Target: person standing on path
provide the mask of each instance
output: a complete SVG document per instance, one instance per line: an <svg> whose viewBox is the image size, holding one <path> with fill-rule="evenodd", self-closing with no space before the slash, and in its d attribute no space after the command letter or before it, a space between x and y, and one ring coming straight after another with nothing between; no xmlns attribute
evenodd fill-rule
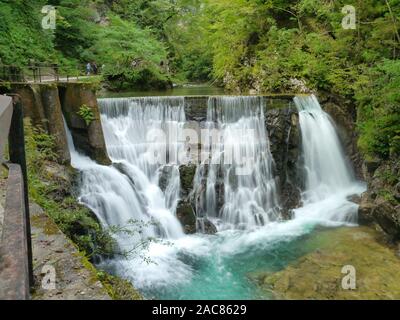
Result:
<svg viewBox="0 0 400 320"><path fill-rule="evenodd" d="M87 76L90 76L91 75L92 67L90 62L88 62L86 66L86 72Z"/></svg>

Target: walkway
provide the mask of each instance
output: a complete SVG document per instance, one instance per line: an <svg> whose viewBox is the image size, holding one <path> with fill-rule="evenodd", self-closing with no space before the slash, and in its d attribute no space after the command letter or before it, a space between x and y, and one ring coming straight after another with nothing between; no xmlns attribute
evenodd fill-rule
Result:
<svg viewBox="0 0 400 320"><path fill-rule="evenodd" d="M37 204L30 203L33 256L33 265L35 281L34 293L32 295L32 300L111 300L103 286L97 278L96 271L92 265L79 253L77 249L72 243L58 228L55 224L44 212ZM51 286L51 275L52 269L55 270L55 277L56 283L54 290Z"/></svg>

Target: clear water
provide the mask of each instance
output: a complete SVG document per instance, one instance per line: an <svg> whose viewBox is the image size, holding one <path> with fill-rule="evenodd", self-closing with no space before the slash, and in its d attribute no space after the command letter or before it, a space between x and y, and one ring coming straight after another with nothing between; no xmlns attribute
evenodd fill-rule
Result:
<svg viewBox="0 0 400 320"><path fill-rule="evenodd" d="M283 222L272 219L248 228L223 228L215 235L184 235L177 224L172 203L168 198L172 198L158 188L158 174L160 167L149 166L145 156L149 147L143 144L142 135L146 128L169 124L177 131L184 120L178 98L163 99L159 98L104 100L99 103L103 106L102 119L108 148L115 165L109 167L100 166L75 151L71 137L69 143L72 156L72 164L82 172L81 201L92 208L105 225L121 224L129 218L147 219L151 216L156 218L161 225L161 230L152 228L142 236L152 236L159 239L137 255L102 262L99 266L130 280L147 298L204 300L209 299L269 299L273 297L259 291L253 277L256 272L276 272L314 248L318 244L305 246L305 238L312 234L317 227L353 226L356 221L357 206L347 200L348 196L363 192L365 187L354 180L346 161L331 120L322 110L314 97L294 100L299 107L303 144L304 169L308 170L307 187L303 194L303 207L296 209L294 220ZM227 123L246 124L246 108L242 109L244 99L237 96L235 102L244 113L234 112L234 119ZM141 238L123 235L116 237L121 246L135 245ZM331 175L332 168L324 165L327 143L335 166L335 177ZM240 214L252 216L252 212L241 209ZM176 175L169 183L176 186Z"/></svg>

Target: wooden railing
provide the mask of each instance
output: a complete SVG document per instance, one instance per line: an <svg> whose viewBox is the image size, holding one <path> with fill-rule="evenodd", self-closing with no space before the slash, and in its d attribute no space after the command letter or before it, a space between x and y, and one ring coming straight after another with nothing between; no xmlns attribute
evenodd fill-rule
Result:
<svg viewBox="0 0 400 320"><path fill-rule="evenodd" d="M25 300L30 298L30 289L33 285L32 256L29 210L28 190L24 140L23 119L23 111L21 103L18 96L10 97L4 96L0 96L0 165L5 166L8 170L8 174L4 218L0 246L0 300ZM8 139L9 161L4 160L4 150Z"/></svg>
<svg viewBox="0 0 400 320"><path fill-rule="evenodd" d="M27 66L4 65L0 64L0 82L23 83L35 83L58 82L62 82L79 81L90 76L97 75L101 72L98 67L96 71L92 69L88 74L85 65L70 66L61 66L57 64L50 64L37 63Z"/></svg>

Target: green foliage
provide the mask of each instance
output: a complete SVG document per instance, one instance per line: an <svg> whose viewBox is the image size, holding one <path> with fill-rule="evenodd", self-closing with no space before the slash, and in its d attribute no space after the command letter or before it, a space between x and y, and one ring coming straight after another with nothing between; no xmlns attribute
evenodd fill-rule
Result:
<svg viewBox="0 0 400 320"><path fill-rule="evenodd" d="M82 105L77 113L85 122L88 127L95 119L95 116L93 111L92 108L86 105Z"/></svg>
<svg viewBox="0 0 400 320"><path fill-rule="evenodd" d="M359 106L359 128L361 135L359 141L359 145L365 154L372 157L376 156L385 159L391 156L400 156L400 93L398 88L400 87L400 61L384 60L383 62L372 68L366 70L362 77L360 77L357 85L356 96Z"/></svg>
<svg viewBox="0 0 400 320"><path fill-rule="evenodd" d="M16 0L12 1L0 0L0 63L18 65L28 65L30 59L35 59L43 62L58 61L58 55L54 49L52 32L41 29L41 7L46 4L46 0L38 0L34 1L26 0Z"/></svg>
<svg viewBox="0 0 400 320"><path fill-rule="evenodd" d="M260 92L282 92L298 90L293 80L301 80L309 89L326 91L343 96L349 100L355 100L359 108L360 146L366 155L386 158L398 154L400 141L398 123L399 89L400 23L400 0L336 0L135 0L40 0L34 1L22 0L10 1L0 0L0 58L2 62L26 65L32 58L40 61L59 62L71 69L77 68L75 64L95 61L102 71L104 80L110 89L147 88L168 88L173 82L196 81L212 81L235 91L246 92L253 88ZM57 6L57 29L53 31L43 30L40 25L41 17L40 9L45 3ZM356 30L345 30L342 26L342 9L346 4L355 6L357 15Z"/></svg>
<svg viewBox="0 0 400 320"><path fill-rule="evenodd" d="M133 87L150 88L148 87L162 88L169 85L170 79L167 68L167 52L165 48L152 34L149 29L141 29L136 26L135 23L123 20L117 16L111 16L109 25L99 30L99 40L92 49L95 55L101 57L101 61L104 65L103 72L105 79L118 84L118 90L128 86Z"/></svg>
<svg viewBox="0 0 400 320"><path fill-rule="evenodd" d="M55 48L61 52L65 58L74 60L83 61L92 61L93 56L86 50L91 47L96 40L97 36L96 31L96 11L92 5L94 3L89 0L53 0L48 3L57 7L57 27L55 31L55 38L54 40Z"/></svg>

